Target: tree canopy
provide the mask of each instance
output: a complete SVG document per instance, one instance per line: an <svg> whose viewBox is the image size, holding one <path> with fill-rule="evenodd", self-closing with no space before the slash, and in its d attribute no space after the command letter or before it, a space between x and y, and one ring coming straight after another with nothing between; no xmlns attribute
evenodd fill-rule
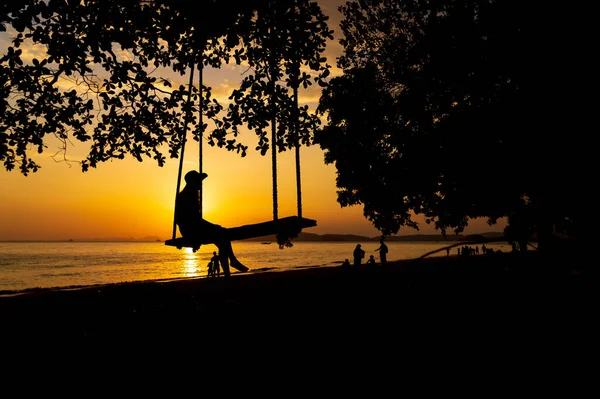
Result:
<svg viewBox="0 0 600 399"><path fill-rule="evenodd" d="M91 143L89 154L81 163L83 171L110 159L122 159L128 154L140 161L150 157L163 166L167 155L177 158L187 121L197 141L205 137L209 143L245 155L248 146L239 140L240 126L244 126L258 134L258 149L264 153L271 144L263 131L269 122L263 118L268 98L282 110L277 115L279 127L275 145L282 151L297 143L310 144L309 133L319 121L304 107L294 112L290 99L295 86L322 82L330 69L321 55L325 42L332 34L318 5L308 0L264 0L249 2L218 0L203 1L199 8L196 2L180 0L145 1L97 0L74 1L60 0L28 0L4 5L0 9L0 31L11 27L16 32L11 45L0 59L0 159L8 171L17 167L24 174L37 171L40 166L31 158L31 151L44 152L49 136L61 140L64 151L72 140ZM199 89L191 87L191 101L187 102L189 86L174 87L159 71L168 70L184 75L197 66L217 68L229 62L247 66L249 70L240 87L232 92L230 105L221 104L214 98L210 87L202 87L202 115L214 123L214 127L206 136L207 123L198 121ZM44 49L43 57L29 59L23 49L38 46ZM290 130L292 116L297 122L298 130Z"/></svg>
<svg viewBox="0 0 600 399"><path fill-rule="evenodd" d="M419 213L444 234L451 228L457 233L462 232L471 218L486 217L491 225L502 217L527 219L540 235L562 229L577 218L574 202L578 191L571 174L581 171L571 155L579 131L573 121L580 114L572 103L575 90L567 81L576 70L567 60L553 60L553 47L561 47L562 43L535 6L512 0L459 0L433 1L355 0L341 6L344 53L337 64L345 73L331 80L321 98L319 112L327 117L327 122L315 139L325 151L325 160L337 167L338 200L343 206L363 204L365 216L385 234L396 234L402 226L418 227L411 216ZM574 136L562 140L548 134L552 126Z"/></svg>

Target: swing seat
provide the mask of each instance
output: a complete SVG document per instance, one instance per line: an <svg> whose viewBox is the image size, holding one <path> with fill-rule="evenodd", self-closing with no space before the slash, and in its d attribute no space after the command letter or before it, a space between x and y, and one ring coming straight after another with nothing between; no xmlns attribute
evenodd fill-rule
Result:
<svg viewBox="0 0 600 399"><path fill-rule="evenodd" d="M295 238L301 232L303 228L313 227L317 225L316 220L304 218L296 216L289 216L291 217L280 218L276 220L254 224L245 225L231 228L227 228L229 239L233 241L259 237L276 234L282 238ZM179 249L186 247L193 248L195 252L202 244L212 244L215 242L209 237L203 237L199 239L194 239L179 237L174 239L165 240L165 245L177 247Z"/></svg>

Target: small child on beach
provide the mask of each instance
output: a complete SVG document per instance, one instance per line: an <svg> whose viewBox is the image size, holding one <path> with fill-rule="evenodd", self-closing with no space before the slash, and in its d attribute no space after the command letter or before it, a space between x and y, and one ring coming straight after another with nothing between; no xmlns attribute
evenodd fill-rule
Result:
<svg viewBox="0 0 600 399"><path fill-rule="evenodd" d="M374 256L375 255L370 255L369 259L366 262L366 264L374 264L372 265L376 264L376 262Z"/></svg>
<svg viewBox="0 0 600 399"><path fill-rule="evenodd" d="M208 262L207 267L207 277L211 277L214 276L213 267L213 263L212 259Z"/></svg>

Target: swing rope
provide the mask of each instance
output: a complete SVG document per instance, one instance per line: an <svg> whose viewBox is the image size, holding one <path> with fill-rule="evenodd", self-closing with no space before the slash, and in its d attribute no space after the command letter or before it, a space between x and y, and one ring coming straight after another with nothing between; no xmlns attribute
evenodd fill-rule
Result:
<svg viewBox="0 0 600 399"><path fill-rule="evenodd" d="M187 132L187 127L189 120L189 112L186 112L184 123L183 131L181 133L181 152L179 166L177 184L176 190L175 201L177 200L177 196L180 190L181 181L183 164L184 157ZM192 63L189 83L188 96L187 102L189 107L191 100L191 88L193 84L193 80L195 65ZM174 212L172 236L174 240L176 237L176 232L177 228L176 221L176 216Z"/></svg>
<svg viewBox="0 0 600 399"><path fill-rule="evenodd" d="M294 72L293 96L294 110L294 121L295 153L296 180L297 198L297 216L302 219L302 204L301 181L300 154L299 118L299 95L298 90L299 86L300 62L297 57ZM299 22L302 18L302 8L298 7L298 14L295 14L298 18L296 25L296 31L293 33L297 33L298 26L300 26ZM299 45L297 40L294 36L294 48L297 49ZM294 8L297 6L297 1L295 1Z"/></svg>
<svg viewBox="0 0 600 399"><path fill-rule="evenodd" d="M277 135L276 128L276 108L275 97L276 93L275 72L276 67L275 62L275 56L272 43L270 49L270 82L271 96L270 100L271 110L271 141L272 163L272 185L273 207L273 220L278 220L278 203L277 180L277 158L276 151L277 153L276 144ZM275 29L273 25L270 29L271 38L275 37ZM275 19L275 9L272 17Z"/></svg>
<svg viewBox="0 0 600 399"><path fill-rule="evenodd" d="M295 118L294 123L295 147L295 156L296 178L297 200L297 216L301 218L302 216L302 203L301 184L300 161L300 141L299 137L298 104L298 86L297 83L294 87L294 106Z"/></svg>
<svg viewBox="0 0 600 399"><path fill-rule="evenodd" d="M203 172L202 160L203 148L203 134L204 130L203 121L203 65L202 54L200 54L199 71L199 124L200 128L199 139L199 173L202 174ZM200 217L203 218L203 185L200 185L199 194L199 209Z"/></svg>
<svg viewBox="0 0 600 399"><path fill-rule="evenodd" d="M278 203L277 180L277 169L276 142L276 127L275 108L274 101L272 98L272 114L273 112L272 121L272 173L273 207L273 220L278 220Z"/></svg>

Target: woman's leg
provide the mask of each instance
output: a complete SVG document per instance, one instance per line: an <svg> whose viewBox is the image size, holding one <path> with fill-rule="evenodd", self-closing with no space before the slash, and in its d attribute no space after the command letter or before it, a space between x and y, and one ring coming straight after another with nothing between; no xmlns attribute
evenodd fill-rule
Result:
<svg viewBox="0 0 600 399"><path fill-rule="evenodd" d="M231 246L229 242L223 241L225 242L221 242L215 243L219 250L218 256L219 256L220 263L223 273L225 277L229 277L230 275L229 260L230 256Z"/></svg>
<svg viewBox="0 0 600 399"><path fill-rule="evenodd" d="M238 260L233 251L232 246L227 233L227 229L223 228L219 226L216 232L216 237L215 244L219 249L219 256L225 277L230 277L230 272L229 265L238 266L245 266Z"/></svg>
<svg viewBox="0 0 600 399"><path fill-rule="evenodd" d="M245 268L245 266L238 260L233 251L232 246L230 241L225 241L221 243L221 252L223 257L227 258L227 265L228 271L227 269L226 275L230 274L229 273L229 264L237 268L242 267L240 268Z"/></svg>

